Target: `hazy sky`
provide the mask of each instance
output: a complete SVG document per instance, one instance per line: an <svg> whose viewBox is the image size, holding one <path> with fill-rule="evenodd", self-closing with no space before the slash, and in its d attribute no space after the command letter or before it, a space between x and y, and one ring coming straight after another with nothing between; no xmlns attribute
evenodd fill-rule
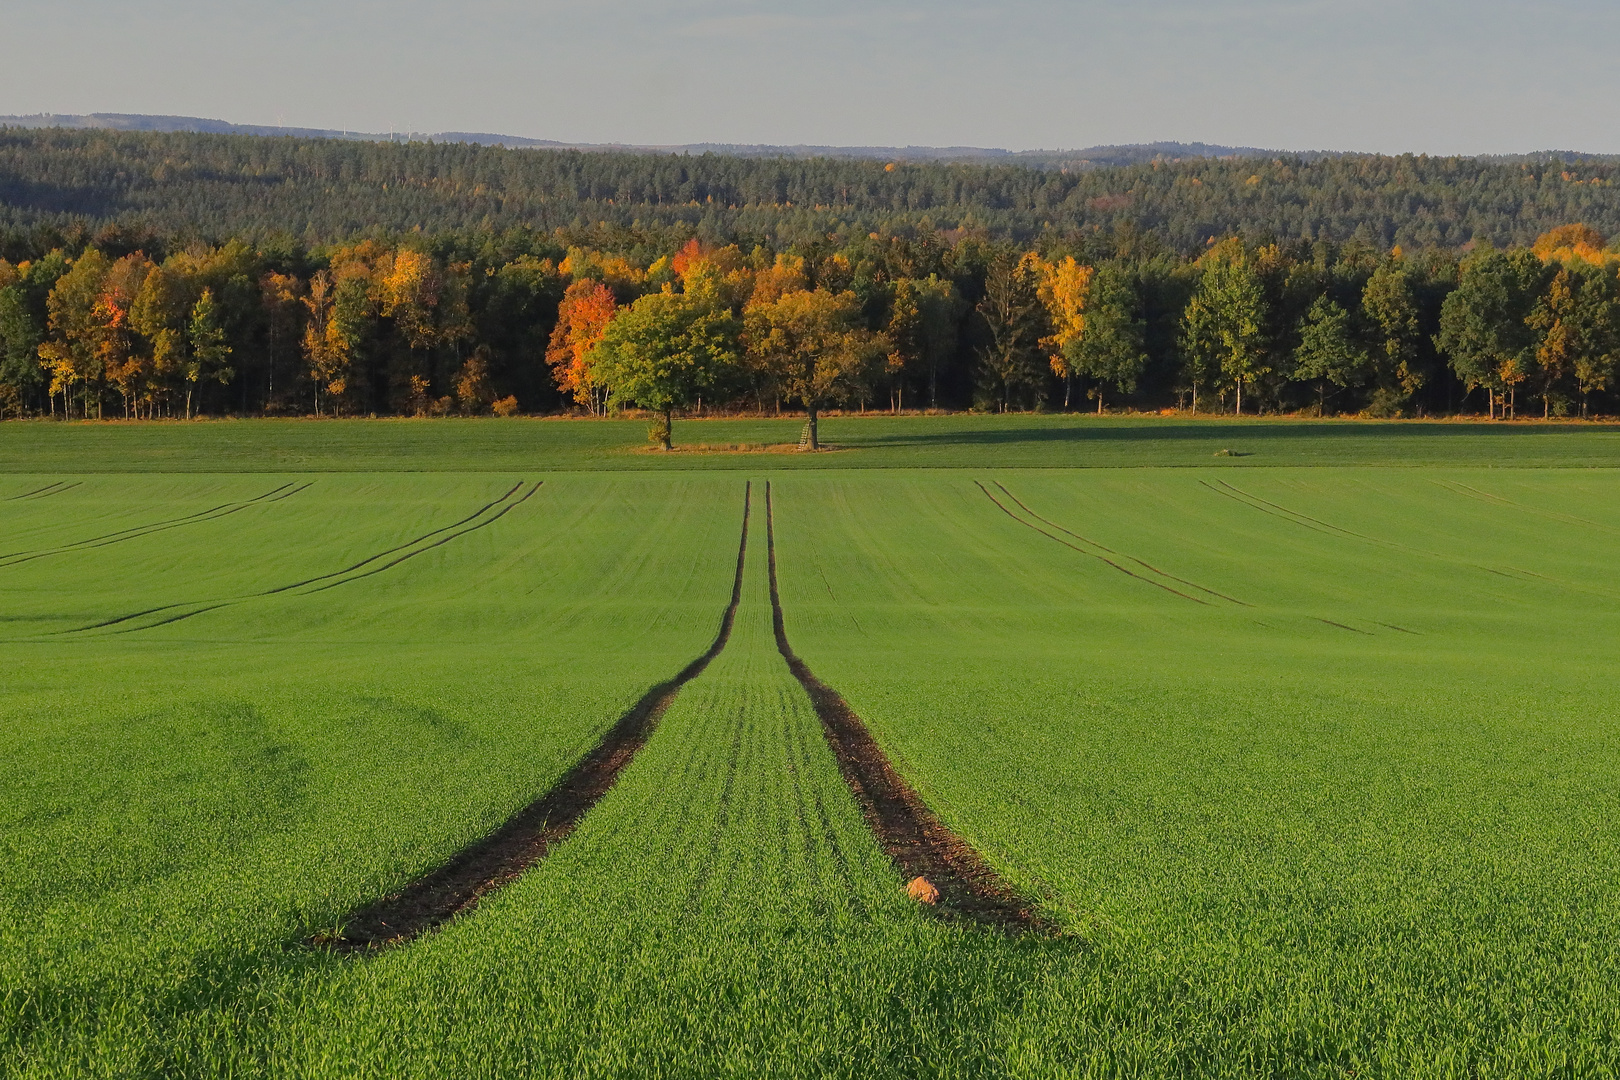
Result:
<svg viewBox="0 0 1620 1080"><path fill-rule="evenodd" d="M572 141L967 145L1052 149L1169 139L1280 148L1483 153L1557 148L1620 153L1620 2L1613 0L1031 0L1003 3L824 0L805 4L740 0L466 0L443 4L418 0L0 0L0 113L142 112L199 115L237 122L367 130L484 131Z"/></svg>

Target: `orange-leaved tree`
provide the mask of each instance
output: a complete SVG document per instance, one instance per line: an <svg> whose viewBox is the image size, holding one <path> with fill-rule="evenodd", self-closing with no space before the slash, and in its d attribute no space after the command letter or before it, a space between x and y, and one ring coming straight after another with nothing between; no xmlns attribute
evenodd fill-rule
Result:
<svg viewBox="0 0 1620 1080"><path fill-rule="evenodd" d="M1539 236L1532 248L1533 253L1544 262L1582 262L1597 266L1620 260L1620 254L1605 250L1606 238L1596 230L1584 224L1572 224L1555 228Z"/></svg>
<svg viewBox="0 0 1620 1080"><path fill-rule="evenodd" d="M153 263L139 252L115 261L104 277L93 310L98 326L95 349L98 361L108 381L116 387L123 398L125 418L130 417L132 402L138 401L152 374L150 357L145 355L132 324L131 311L145 279L155 268Z"/></svg>
<svg viewBox="0 0 1620 1080"><path fill-rule="evenodd" d="M581 278L571 283L565 291L546 353L546 361L552 369L557 389L597 415L605 410L609 388L593 376L590 355L612 321L618 307L612 290L600 281Z"/></svg>

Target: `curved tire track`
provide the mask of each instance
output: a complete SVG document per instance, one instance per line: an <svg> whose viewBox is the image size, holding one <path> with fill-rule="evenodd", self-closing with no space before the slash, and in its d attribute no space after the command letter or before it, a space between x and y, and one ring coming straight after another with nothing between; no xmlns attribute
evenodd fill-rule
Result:
<svg viewBox="0 0 1620 1080"><path fill-rule="evenodd" d="M1046 518L1033 510L998 481L993 481L996 487L1029 516L1084 543L1107 553L1132 562L1154 574L1197 590L1214 597L1245 607L1254 606L1243 601L1186 579L1168 573L1134 556L1118 552Z"/></svg>
<svg viewBox="0 0 1620 1080"><path fill-rule="evenodd" d="M983 483L976 480L975 483L991 502L1011 519L1064 546L1102 562L1128 576L1187 600L1209 607L1210 602L1191 595L1164 583L1138 573L1122 565L1106 555L1084 548L1050 532L1040 526L1021 518L995 496Z"/></svg>
<svg viewBox="0 0 1620 1080"><path fill-rule="evenodd" d="M227 503L178 518L162 520L47 549L8 553L0 556L0 568L14 566L41 558L93 549L140 538L187 525L217 520L253 506L276 502L300 493L314 485L312 480L296 487L296 482L290 482L253 499L237 503Z"/></svg>
<svg viewBox="0 0 1620 1080"><path fill-rule="evenodd" d="M58 481L40 489L14 496L8 497L5 501L17 501L26 499L45 498L67 491L82 485L83 481L71 483L63 481Z"/></svg>
<svg viewBox="0 0 1620 1080"><path fill-rule="evenodd" d="M60 632L64 634L79 634L121 625L143 617L184 608L194 608L156 621L121 629L115 633L131 633L166 625L224 607L286 592L316 583L338 578L300 595L308 595L380 573L413 557L491 524L538 492L545 481L539 481L515 501L507 502L524 485L520 482L503 495L456 522L420 535L405 543L378 553L340 570L270 589L215 601L185 602L170 604L123 615L97 623ZM389 555L411 548L432 537L466 524L499 505L500 510L475 524L362 573L353 572Z"/></svg>
<svg viewBox="0 0 1620 1080"><path fill-rule="evenodd" d="M751 483L745 487L744 511L733 590L711 647L671 679L653 686L609 729L594 747L545 793L489 835L452 856L448 861L395 892L351 913L335 933L318 934L306 939L306 944L342 953L368 953L411 940L474 908L482 897L515 880L569 836L583 816L612 788L619 774L645 743L683 686L703 672L728 643L742 595L751 502Z"/></svg>
<svg viewBox="0 0 1620 1080"><path fill-rule="evenodd" d="M810 698L844 778L878 842L905 877L925 876L940 892L940 909L947 914L1009 931L1052 930L1031 903L999 876L967 842L955 834L928 808L919 795L893 767L862 720L835 690L818 679L793 651L787 639L777 577L771 486L766 484L767 549L774 632L779 651Z"/></svg>

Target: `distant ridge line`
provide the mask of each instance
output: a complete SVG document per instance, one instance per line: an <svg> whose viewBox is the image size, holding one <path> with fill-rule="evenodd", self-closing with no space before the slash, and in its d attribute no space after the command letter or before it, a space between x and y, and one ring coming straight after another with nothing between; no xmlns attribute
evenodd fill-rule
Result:
<svg viewBox="0 0 1620 1080"><path fill-rule="evenodd" d="M39 113L24 115L0 115L0 127L49 128L323 138L362 141L458 143L526 149L792 158L839 158L896 161L963 162L1081 169L1195 159L1287 157L1313 159L1351 155L1359 152L1319 150L1297 151L1166 141L1069 149L1015 151L984 147L783 145L709 142L676 144L580 143L483 132L452 131L438 132L394 131L386 133L264 125L237 124L222 120L187 116L113 113L69 114ZM1436 155L1470 157L1485 161L1570 162L1620 160L1620 155L1591 154L1577 151L1549 150L1517 155Z"/></svg>

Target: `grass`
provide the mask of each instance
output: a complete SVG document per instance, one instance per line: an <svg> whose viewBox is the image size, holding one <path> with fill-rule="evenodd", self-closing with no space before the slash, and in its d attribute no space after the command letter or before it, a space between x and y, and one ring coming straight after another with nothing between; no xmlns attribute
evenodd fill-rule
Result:
<svg viewBox="0 0 1620 1080"><path fill-rule="evenodd" d="M1045 518L1092 542L1089 555L1013 519L968 478L787 478L776 485L784 601L799 652L846 695L935 806L1096 949L1089 977L1048 983L1025 1037L1048 1050L1084 1044L1104 1062L1137 1061L1153 1075L1612 1075L1620 1018L1611 985L1620 968L1620 846L1608 824L1620 809L1620 720L1604 687L1620 627L1620 594L1608 569L1620 527L1620 475L1342 469L1248 472L1227 494L1196 473L1009 473L992 478ZM1187 598L1154 586L1142 563L1179 578Z"/></svg>
<svg viewBox="0 0 1620 1080"><path fill-rule="evenodd" d="M1126 420L849 420L872 444L825 457L689 454L680 472L496 469L501 432L612 433L612 424L241 424L262 446L306 430L338 432L367 472L231 472L211 433L234 426L0 425L134 441L161 438L175 459L143 476L82 469L0 477L0 499L65 486L0 504L0 1076L1605 1076L1619 1072L1620 721L1607 686L1620 628L1620 471L1543 466L1599 463L1612 434L1601 428L1219 423L1128 444ZM442 932L372 959L302 949L299 939L436 863L546 788L635 698L707 648L731 588L744 479L757 481L743 599L728 647L679 697L618 783L546 862ZM928 802L1065 928L1062 937L1020 939L938 921L911 903L863 823L771 634L758 480L772 479L786 627L796 651L855 707ZM1218 468L1010 468L1031 453L1122 455L1134 444L1141 460ZM420 431L450 440L443 470L401 476L413 456ZM911 454L942 469L845 468L863 455ZM1410 468L1277 463L1335 461L1355 450ZM710 443L770 442L774 435L705 435ZM502 514L504 493L542 485Z"/></svg>
<svg viewBox="0 0 1620 1080"><path fill-rule="evenodd" d="M821 437L839 453L780 453L778 447L797 445L802 419L713 419L676 421L677 454L648 453L642 421L501 419L256 420L138 423L0 423L0 473L45 474L156 472L394 472L683 471L695 468L753 471L771 469L1215 466L1248 468L1302 465L1581 467L1620 465L1620 424L1447 421L1326 421L1279 418L1197 419L1150 416L974 415L888 417L874 414L825 419ZM732 452L693 452L699 446L741 448Z"/></svg>
<svg viewBox="0 0 1620 1080"><path fill-rule="evenodd" d="M0 1071L40 1075L172 1075L178 1046L231 1027L258 991L287 973L334 964L288 945L479 836L548 786L637 696L706 648L730 592L740 483L553 482L507 517L386 572L308 596L289 592L251 599L186 620L125 633L73 630L164 603L218 600L334 570L464 517L521 478L322 478L298 496L161 533L0 568L0 651ZM6 549L39 548L257 495L281 478L152 478L97 479L4 521Z"/></svg>

